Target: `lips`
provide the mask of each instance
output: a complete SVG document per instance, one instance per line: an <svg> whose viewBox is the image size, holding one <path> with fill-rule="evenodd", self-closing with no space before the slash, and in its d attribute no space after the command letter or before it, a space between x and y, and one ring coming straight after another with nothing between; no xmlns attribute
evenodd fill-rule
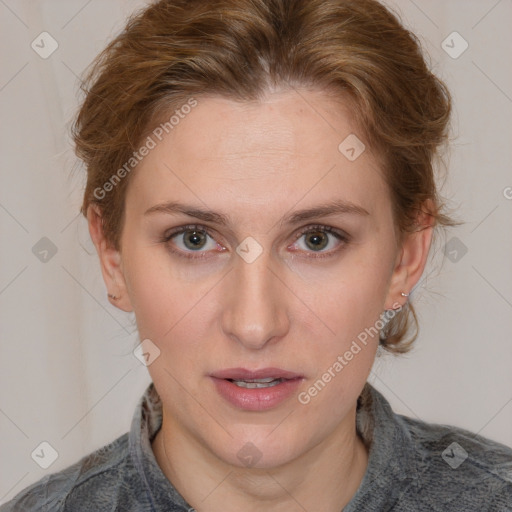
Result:
<svg viewBox="0 0 512 512"><path fill-rule="evenodd" d="M290 397L297 389L304 377L297 373L277 368L268 368L257 370L250 370L243 368L234 368L213 372L210 376L219 395L237 408L249 411L262 411L276 407Z"/></svg>
<svg viewBox="0 0 512 512"><path fill-rule="evenodd" d="M303 377L302 375L289 371L277 368L267 368L256 370L251 370L243 368L233 368L231 369L227 369L212 373L211 376L215 378L232 380L247 381L272 378L275 379L282 379L289 380Z"/></svg>

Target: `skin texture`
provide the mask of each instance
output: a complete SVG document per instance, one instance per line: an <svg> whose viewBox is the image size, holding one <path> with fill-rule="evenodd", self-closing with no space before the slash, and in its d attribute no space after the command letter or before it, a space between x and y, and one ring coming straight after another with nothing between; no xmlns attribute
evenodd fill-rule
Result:
<svg viewBox="0 0 512 512"><path fill-rule="evenodd" d="M359 333L375 324L382 312L405 302L400 292L409 292L422 275L431 240L432 226L423 218L424 227L397 242L390 197L378 159L368 148L352 163L337 148L350 133L359 133L343 103L320 90L274 90L258 103L238 102L218 97L199 97L198 104L144 159L130 177L120 252L111 247L102 235L99 209L91 207L88 213L90 232L99 253L103 275L109 292L120 298L111 302L122 310L135 312L141 341L149 337L162 354L147 368L164 403L163 425L152 445L157 461L170 481L196 510L339 511L353 497L366 471L368 453L355 429L356 402L371 369L378 344L376 336L305 406L298 401L296 394L273 409L261 412L239 410L219 396L208 374L225 368L280 368L304 375L298 392L306 391L346 352ZM338 199L364 207L368 214L347 213L303 221L293 225L279 224L283 215ZM172 200L229 215L228 225L160 212L144 215L149 208ZM186 232L163 243L165 232L192 223L210 231L195 251ZM237 254L236 247L250 235L264 251L250 264ZM262 456L252 468L246 468L236 453L250 441ZM315 224L335 228L350 235L346 242L312 228L300 236L301 229ZM174 253L170 249L193 256L202 253L206 258L193 260ZM319 235L320 249L310 242Z"/></svg>

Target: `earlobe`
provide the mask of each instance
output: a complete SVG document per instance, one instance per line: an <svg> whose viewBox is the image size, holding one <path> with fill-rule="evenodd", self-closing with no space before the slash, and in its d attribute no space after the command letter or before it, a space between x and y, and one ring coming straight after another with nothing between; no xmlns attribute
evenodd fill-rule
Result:
<svg viewBox="0 0 512 512"><path fill-rule="evenodd" d="M123 311L130 312L133 310L127 291L124 273L123 271L121 254L105 237L103 229L103 223L100 209L97 205L92 204L88 207L87 214L89 232L98 254L103 278L108 291L107 295L111 303Z"/></svg>
<svg viewBox="0 0 512 512"><path fill-rule="evenodd" d="M431 215L422 211L418 217L417 228L415 231L404 234L402 245L396 260L386 301L385 309L393 309L397 303L404 304L408 299L410 292L419 281L426 265L432 239L433 231L433 219Z"/></svg>

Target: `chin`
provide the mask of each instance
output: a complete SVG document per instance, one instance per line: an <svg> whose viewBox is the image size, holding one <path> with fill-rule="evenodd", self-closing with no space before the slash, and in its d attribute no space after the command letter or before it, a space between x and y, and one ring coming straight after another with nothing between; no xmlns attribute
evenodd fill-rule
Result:
<svg viewBox="0 0 512 512"><path fill-rule="evenodd" d="M213 449L217 456L227 464L240 468L246 468L266 470L272 469L286 464L290 462L300 455L300 451L296 445L299 441L293 442L293 436L287 434L285 428L279 438L270 439L269 434L275 427L271 429L265 428L263 432L254 432L254 435L233 436L228 444L218 446L219 450Z"/></svg>

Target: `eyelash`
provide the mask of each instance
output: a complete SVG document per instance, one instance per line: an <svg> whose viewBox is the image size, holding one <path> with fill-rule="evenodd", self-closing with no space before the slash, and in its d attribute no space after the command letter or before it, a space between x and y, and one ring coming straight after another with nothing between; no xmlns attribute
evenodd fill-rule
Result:
<svg viewBox="0 0 512 512"><path fill-rule="evenodd" d="M197 251L200 256L188 256L185 254L192 254L171 248L169 242L175 237L188 231L199 231L214 239L211 232L207 227L199 225L186 225L175 229L170 232L165 234L160 241L168 246L170 251L182 257L192 260L198 260L210 257L206 256L207 252L203 252ZM311 225L301 229L301 230L296 236L294 242L299 239L305 234L312 232L319 231L325 233L331 234L337 238L344 245L350 241L350 237L347 233L329 226L321 225ZM320 259L333 256L338 253L341 249L339 248L325 253L318 253L308 258Z"/></svg>

